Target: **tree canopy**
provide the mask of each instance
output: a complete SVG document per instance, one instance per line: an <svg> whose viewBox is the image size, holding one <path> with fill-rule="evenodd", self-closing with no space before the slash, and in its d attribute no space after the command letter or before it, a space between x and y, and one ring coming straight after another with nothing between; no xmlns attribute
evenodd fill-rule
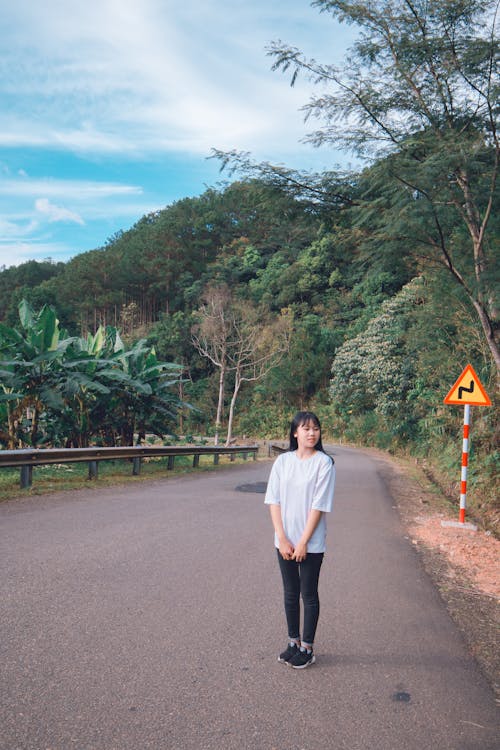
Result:
<svg viewBox="0 0 500 750"><path fill-rule="evenodd" d="M350 151L371 165L357 174L298 175L296 171L252 164L247 154L217 154L224 164L287 185L291 192L349 214L350 226L359 232L360 245L372 258L386 252L411 253L427 265L437 264L445 267L475 309L495 366L500 374L499 324L496 303L499 278L498 245L495 241L499 203L498 182L500 151L498 128L500 89L498 74L497 2L470 0L372 0L366 3L316 0L312 4L338 20L357 26L361 32L342 65L337 66L306 58L298 49L276 41L269 49L274 69L290 73L292 86L300 73L309 77L322 91L303 106L306 120L319 120L320 126L305 139L317 146L332 146Z"/></svg>

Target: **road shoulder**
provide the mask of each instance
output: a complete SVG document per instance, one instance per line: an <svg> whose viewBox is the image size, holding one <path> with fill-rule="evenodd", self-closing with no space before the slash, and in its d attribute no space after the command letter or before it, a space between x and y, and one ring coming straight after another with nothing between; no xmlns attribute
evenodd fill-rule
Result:
<svg viewBox="0 0 500 750"><path fill-rule="evenodd" d="M475 531L450 526L443 528L441 521L455 520L448 501L418 467L406 460L392 457L380 451L367 449L379 461L381 473L397 508L406 532L420 554L424 567L438 589L450 615L457 624L470 651L478 663L500 703L500 652L498 635L500 623L500 577L498 573L500 557L500 542L489 533L479 529Z"/></svg>

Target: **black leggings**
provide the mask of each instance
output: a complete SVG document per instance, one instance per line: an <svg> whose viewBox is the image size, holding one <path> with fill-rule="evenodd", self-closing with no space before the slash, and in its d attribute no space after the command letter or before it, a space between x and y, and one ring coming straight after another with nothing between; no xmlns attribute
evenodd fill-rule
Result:
<svg viewBox="0 0 500 750"><path fill-rule="evenodd" d="M300 596L302 596L304 608L304 618L302 642L313 645L319 616L320 606L318 592L318 585L320 569L323 561L324 553L308 553L304 561L299 563L293 560L284 560L277 549L279 564L283 581L285 611L288 629L288 634L291 639L300 639Z"/></svg>

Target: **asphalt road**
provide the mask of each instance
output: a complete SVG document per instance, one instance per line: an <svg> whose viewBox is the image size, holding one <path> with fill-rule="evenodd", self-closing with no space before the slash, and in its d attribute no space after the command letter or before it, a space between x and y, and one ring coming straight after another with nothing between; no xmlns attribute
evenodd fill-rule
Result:
<svg viewBox="0 0 500 750"><path fill-rule="evenodd" d="M0 700L0 750L480 750L499 748L498 715L494 696L464 644L402 528L375 459L355 450L336 447L337 487L334 511L329 518L328 549L320 579L321 613L316 643L317 664L299 672L276 662L286 640L281 590L269 517L261 494L236 488L266 482L271 463L258 462L180 478L8 502L0 505Z"/></svg>

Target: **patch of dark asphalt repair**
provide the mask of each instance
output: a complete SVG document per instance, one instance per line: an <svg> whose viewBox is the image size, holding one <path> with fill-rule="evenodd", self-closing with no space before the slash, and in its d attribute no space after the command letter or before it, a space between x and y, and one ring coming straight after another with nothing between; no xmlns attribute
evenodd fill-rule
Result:
<svg viewBox="0 0 500 750"><path fill-rule="evenodd" d="M250 493L254 493L265 494L267 487L267 482L258 482L254 483L238 485L236 488L237 491Z"/></svg>

